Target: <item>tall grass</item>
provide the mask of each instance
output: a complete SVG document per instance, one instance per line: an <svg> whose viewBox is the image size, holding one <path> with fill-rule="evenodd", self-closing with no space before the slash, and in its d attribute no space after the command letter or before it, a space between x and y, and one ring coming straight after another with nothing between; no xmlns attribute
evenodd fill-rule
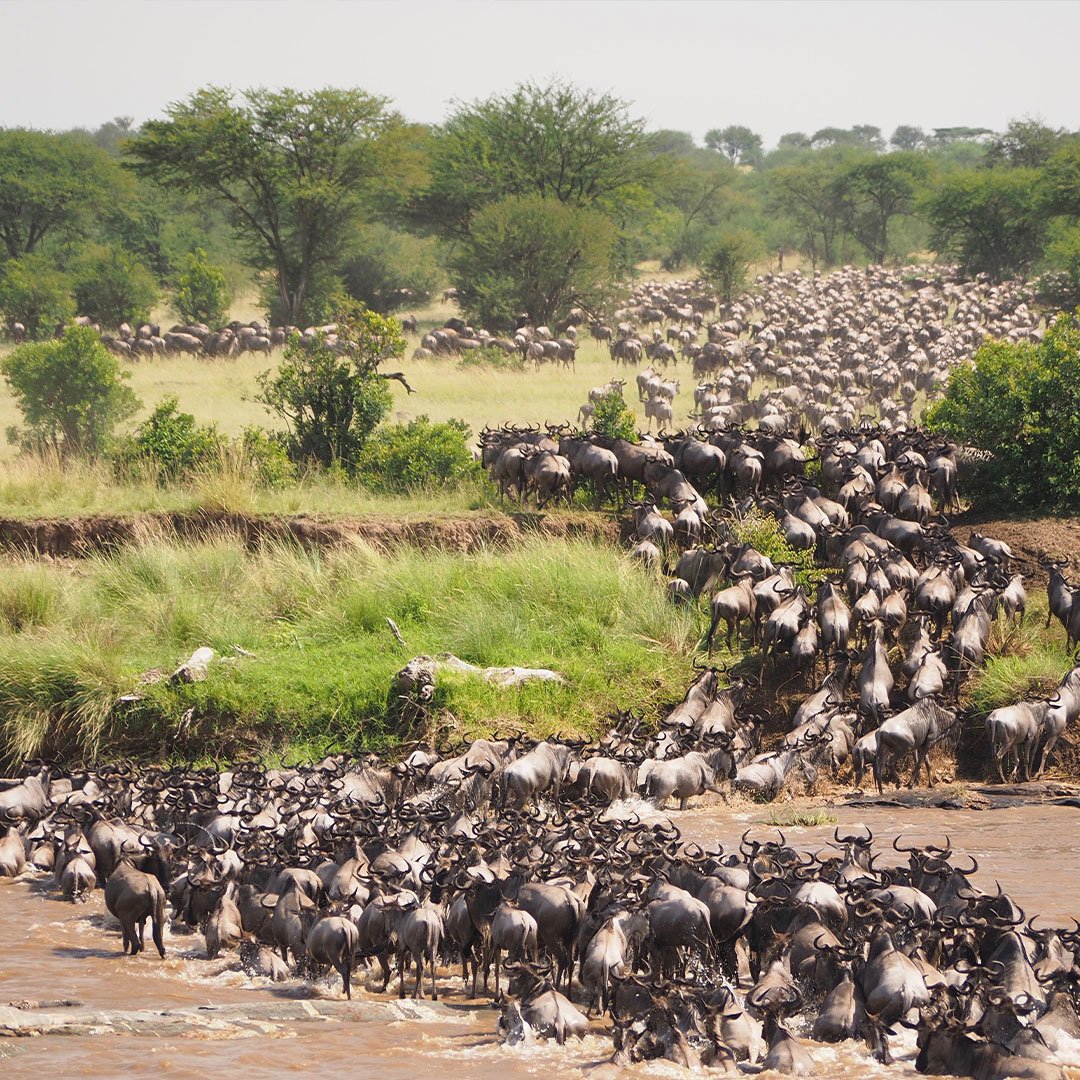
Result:
<svg viewBox="0 0 1080 1080"><path fill-rule="evenodd" d="M992 628L983 668L972 675L963 688L962 698L976 714L983 715L997 708L1026 699L1048 696L1075 662L1066 647L1064 630L1056 620L1046 629L1046 599L1041 596L1034 600L1023 620L1010 624L999 618Z"/></svg>
<svg viewBox="0 0 1080 1080"><path fill-rule="evenodd" d="M386 708L392 676L413 654L449 652L480 666L552 667L566 676L566 684L533 683L505 690L468 675L439 676L432 721L441 728L468 735L520 725L542 735L560 731L595 732L612 710L633 707L655 713L683 691L698 630L696 617L670 606L660 582L642 573L612 549L574 541L531 540L509 551L483 551L470 555L401 549L388 556L361 544L324 553L271 543L252 551L224 536L187 546L156 539L83 561L77 574L61 564L32 567L8 559L0 573L0 757L8 761L31 755L159 754L186 757L278 749L379 746L398 738ZM155 668L169 673L198 646L210 645L220 658L205 683L140 683L140 674ZM398 625L408 649L397 646L386 625L388 616Z"/></svg>
<svg viewBox="0 0 1080 1080"><path fill-rule="evenodd" d="M455 486L401 495L374 493L328 473L306 472L296 482L280 488L269 488L258 484L255 472L239 449L229 450L197 471L190 479L159 485L145 470L137 476L119 472L107 462L62 458L54 453L20 455L0 465L0 516L16 518L53 518L100 515L165 512L194 513L201 511L254 514L325 514L343 516L361 514L424 515L435 513L457 513L498 506L497 492L484 480L468 481Z"/></svg>

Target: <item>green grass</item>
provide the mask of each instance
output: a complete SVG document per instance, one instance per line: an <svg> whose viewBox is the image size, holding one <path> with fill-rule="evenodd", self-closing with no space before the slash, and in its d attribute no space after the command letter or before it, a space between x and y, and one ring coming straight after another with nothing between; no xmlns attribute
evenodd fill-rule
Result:
<svg viewBox="0 0 1080 1080"><path fill-rule="evenodd" d="M549 667L565 674L567 682L500 689L469 676L439 677L431 722L444 739L524 726L538 736L560 732L596 733L612 710L633 707L655 717L663 704L679 699L691 674L691 655L699 630L697 615L670 606L662 585L612 549L579 542L536 539L508 551L484 551L471 555L400 549L388 556L361 545L320 553L276 544L250 551L229 537L191 545L154 541L69 565L7 559L0 562L0 759L10 764L27 756L159 755L176 759L283 751L315 755L328 746L354 749L389 745L402 735L386 717L391 676L414 654L448 651L473 664ZM170 672L196 647L209 644L220 657L205 683L139 685L139 673L156 668ZM402 650L389 634L385 619L394 618L409 648ZM117 698L140 688L143 698L119 705Z"/></svg>
<svg viewBox="0 0 1080 1080"><path fill-rule="evenodd" d="M411 357L423 334L458 312L454 305L437 303L419 311L419 334L407 334L408 348L404 358L391 366L403 370L417 393L410 396L399 383L392 383L394 403L389 419L405 422L425 413L435 422L460 417L478 432L485 424L495 426L507 422L573 421L590 388L605 383L618 373L604 346L589 339L588 330L582 326L576 371L556 370L554 365L519 371L463 364L453 358L413 361ZM145 406L132 423L137 424L165 395L175 395L182 410L193 414L200 423L216 423L225 434L238 435L249 425L273 427L275 421L255 399L258 373L277 366L283 353L276 351L270 358L248 354L234 358L157 357L123 364L129 385ZM22 420L6 384L0 379L0 432ZM693 382L686 364L680 364L678 373L683 385L675 415L691 411ZM0 456L12 458L17 449L5 441L0 447ZM632 381L635 372L622 369L631 384L627 389L627 400L636 399ZM634 404L640 422L644 424L642 409ZM11 347L0 344L0 356Z"/></svg>
<svg viewBox="0 0 1080 1080"><path fill-rule="evenodd" d="M26 454L5 462L0 470L0 518L54 518L158 512L194 513L205 510L236 513L289 515L304 513L343 516L369 514L405 516L460 512L499 507L497 491L482 479L407 495L377 494L328 474L313 472L284 487L272 489L260 485L241 455L228 454L189 480L161 485L144 477L119 476L109 463Z"/></svg>
<svg viewBox="0 0 1080 1080"><path fill-rule="evenodd" d="M1046 629L1046 602L1044 596L1033 597L1023 621L1009 625L1000 617L993 627L983 668L968 680L962 692L962 699L976 715L985 715L994 709L1026 699L1049 696L1074 663L1066 648L1065 632L1055 619Z"/></svg>

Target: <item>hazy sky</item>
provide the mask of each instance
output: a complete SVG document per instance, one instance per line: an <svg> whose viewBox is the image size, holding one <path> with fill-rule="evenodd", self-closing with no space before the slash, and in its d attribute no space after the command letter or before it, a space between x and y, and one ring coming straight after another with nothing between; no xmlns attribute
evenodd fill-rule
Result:
<svg viewBox="0 0 1080 1080"><path fill-rule="evenodd" d="M518 2L409 0L360 2L317 0L80 0L0 0L0 126L93 127L117 115L132 115L139 123L208 81L233 86L356 86L391 97L409 119L438 123L452 98L468 100L507 90L519 81L557 76L628 99L651 126L691 131L699 141L707 128L746 123L772 144L782 132L861 123L879 125L887 135L901 122L926 127L968 125L1001 129L1010 118L1035 115L1056 126L1080 128L1080 90L1075 77L1080 5L1074 2L917 2L695 2L636 0Z"/></svg>

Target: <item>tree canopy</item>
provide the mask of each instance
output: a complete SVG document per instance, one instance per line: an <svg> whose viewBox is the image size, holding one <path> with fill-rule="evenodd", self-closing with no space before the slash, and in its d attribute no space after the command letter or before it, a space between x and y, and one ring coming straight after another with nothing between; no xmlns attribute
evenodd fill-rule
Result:
<svg viewBox="0 0 1080 1080"><path fill-rule="evenodd" d="M596 312L610 295L616 232L610 221L600 212L532 194L508 197L483 209L475 218L468 238L459 248L453 262L462 308L471 317L488 326L513 327L515 316L525 311L536 324L550 324L576 306Z"/></svg>
<svg viewBox="0 0 1080 1080"><path fill-rule="evenodd" d="M645 188L655 169L655 155L650 155L644 122L632 116L626 103L608 94L594 94L557 81L541 86L526 82L509 94L458 106L445 124L436 130L431 146L430 183L417 202L418 215L438 231L457 239L469 235L473 217L488 205L508 196L536 196L579 207L591 206L612 213L645 200Z"/></svg>
<svg viewBox="0 0 1080 1080"><path fill-rule="evenodd" d="M208 87L169 107L166 120L150 121L125 147L136 173L166 187L193 193L211 193L224 205L252 266L273 271L283 316L290 322L302 322L310 286L320 270L334 265L350 227L358 221L373 190L393 172L398 145L392 134L402 123L384 99L359 90L248 90L238 97L225 88Z"/></svg>
<svg viewBox="0 0 1080 1080"><path fill-rule="evenodd" d="M119 182L118 171L105 153L85 139L73 134L61 135L21 129L0 130L0 239L11 259L36 251L47 237L66 231L75 231L102 205L111 189Z"/></svg>

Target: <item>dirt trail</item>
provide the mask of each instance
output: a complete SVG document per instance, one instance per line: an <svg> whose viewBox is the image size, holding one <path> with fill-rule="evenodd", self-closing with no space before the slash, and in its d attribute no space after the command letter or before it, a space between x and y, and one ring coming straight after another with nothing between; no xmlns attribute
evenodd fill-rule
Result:
<svg viewBox="0 0 1080 1080"><path fill-rule="evenodd" d="M619 540L619 525L606 515L583 513L554 514L478 512L466 515L439 514L401 517L379 515L348 517L253 515L200 511L192 513L153 513L30 520L0 518L0 549L23 555L72 558L160 537L194 540L210 535L233 534L252 546L265 541L291 541L308 548L337 547L359 539L383 550L408 545L469 553L490 546L509 546L531 534L612 542Z"/></svg>

